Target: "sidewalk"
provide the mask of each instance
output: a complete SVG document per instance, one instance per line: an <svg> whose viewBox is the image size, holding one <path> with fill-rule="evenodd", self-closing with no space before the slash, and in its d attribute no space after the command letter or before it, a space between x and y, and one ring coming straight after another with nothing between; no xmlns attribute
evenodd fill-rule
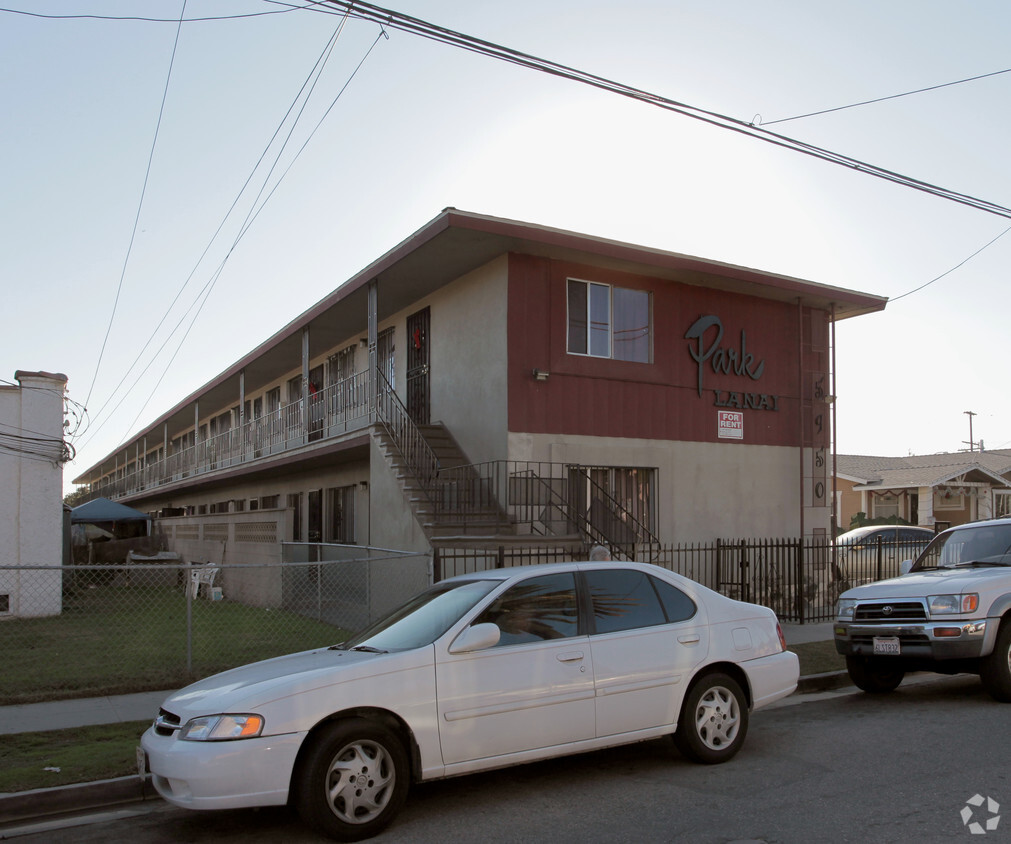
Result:
<svg viewBox="0 0 1011 844"><path fill-rule="evenodd" d="M168 690L116 696L109 696L6 706L0 706L0 734L9 734L40 731L142 720L154 720L161 704L168 695Z"/></svg>

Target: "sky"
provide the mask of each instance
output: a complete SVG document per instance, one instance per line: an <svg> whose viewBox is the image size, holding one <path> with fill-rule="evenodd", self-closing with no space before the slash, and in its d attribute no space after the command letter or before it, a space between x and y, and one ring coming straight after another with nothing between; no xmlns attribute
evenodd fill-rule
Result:
<svg viewBox="0 0 1011 844"><path fill-rule="evenodd" d="M67 491L71 480L448 206L615 239L889 297L884 312L839 322L836 332L836 438L838 453L901 456L967 449L970 438L988 449L1011 447L1005 357L1011 220L780 148L626 98L364 21L266 0L0 0L0 283L6 295L0 318L0 384L20 369L66 373L77 457L63 471ZM620 4L583 0L387 0L397 12L743 121L997 205L1011 206L1011 172L1004 161L1011 134L1011 58L1007 53L1011 6L1004 2L745 0L627 0ZM335 32L338 37L315 83L306 84Z"/></svg>

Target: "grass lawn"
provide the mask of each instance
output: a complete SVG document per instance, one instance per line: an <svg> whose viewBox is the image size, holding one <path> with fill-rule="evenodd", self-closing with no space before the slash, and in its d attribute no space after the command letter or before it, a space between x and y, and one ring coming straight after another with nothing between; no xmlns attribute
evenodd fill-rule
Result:
<svg viewBox="0 0 1011 844"><path fill-rule="evenodd" d="M800 675L805 676L828 672L845 670L845 658L836 652L834 641L822 641L793 645L789 649L798 655L800 666Z"/></svg>
<svg viewBox="0 0 1011 844"><path fill-rule="evenodd" d="M24 734L0 735L0 793L8 793L122 777L137 773L136 748L143 733L152 722L140 721Z"/></svg>
<svg viewBox="0 0 1011 844"><path fill-rule="evenodd" d="M187 608L183 593L179 589L102 586L67 597L60 616L8 620L0 623L5 642L4 671L0 673L0 705L177 688L199 678L238 665L278 655L333 644L347 637L349 631L285 610L249 606L231 601L196 600L190 605L191 633L187 635Z"/></svg>

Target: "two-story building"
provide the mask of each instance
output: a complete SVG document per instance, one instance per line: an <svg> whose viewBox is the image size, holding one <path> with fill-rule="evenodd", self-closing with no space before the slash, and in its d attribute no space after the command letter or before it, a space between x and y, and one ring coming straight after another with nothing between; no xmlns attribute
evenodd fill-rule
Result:
<svg viewBox="0 0 1011 844"><path fill-rule="evenodd" d="M413 551L463 541L604 543L630 556L640 544L706 541L715 537L829 535L832 515L831 432L834 321L884 309L883 297L569 231L448 209L139 432L129 443L82 472L75 482L161 518L206 516L241 527L247 539L260 523L252 511L279 514L273 539L353 543Z"/></svg>

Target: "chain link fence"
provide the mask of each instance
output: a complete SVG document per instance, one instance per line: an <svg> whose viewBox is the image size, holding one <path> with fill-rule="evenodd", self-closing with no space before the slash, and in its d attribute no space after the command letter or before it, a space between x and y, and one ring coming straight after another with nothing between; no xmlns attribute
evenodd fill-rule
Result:
<svg viewBox="0 0 1011 844"><path fill-rule="evenodd" d="M286 546L282 563L199 565L182 560L168 551L144 557L131 556L122 564L55 566L0 566L0 628L5 646L5 671L0 672L0 705L179 688L196 679L235 666L287 653L335 644L431 583L431 558L354 546Z"/></svg>

